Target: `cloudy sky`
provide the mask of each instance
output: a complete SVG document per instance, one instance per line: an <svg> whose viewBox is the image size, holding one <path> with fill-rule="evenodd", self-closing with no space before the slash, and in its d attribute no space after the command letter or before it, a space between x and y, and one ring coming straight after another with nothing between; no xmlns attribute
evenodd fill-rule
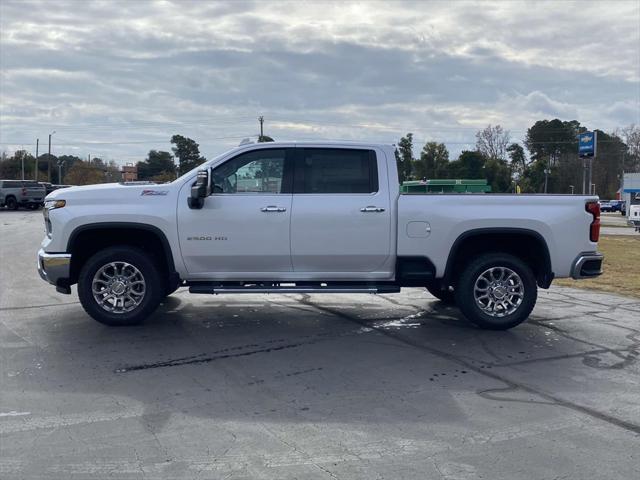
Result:
<svg viewBox="0 0 640 480"><path fill-rule="evenodd" d="M473 146L475 131L489 124L502 124L520 142L531 123L542 118L577 119L588 127L610 130L640 121L640 0L618 1L544 2L382 1L358 2L297 1L279 2L145 1L0 1L0 150L34 149L37 136L46 149L47 134L55 129L53 153L100 156L123 163L143 159L150 148L170 150L169 137L177 132L199 141L202 153L209 158L258 133L257 115L265 116L265 133L277 139L354 139L396 142L403 133L413 132L418 144L430 140L444 141L453 153Z"/></svg>

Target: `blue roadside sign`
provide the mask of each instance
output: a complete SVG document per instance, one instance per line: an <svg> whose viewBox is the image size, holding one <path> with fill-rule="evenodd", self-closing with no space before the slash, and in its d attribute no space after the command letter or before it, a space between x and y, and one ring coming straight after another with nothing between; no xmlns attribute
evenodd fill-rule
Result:
<svg viewBox="0 0 640 480"><path fill-rule="evenodd" d="M579 139L578 145L579 155L581 157L591 157L595 156L596 150L596 132L585 132L578 135Z"/></svg>

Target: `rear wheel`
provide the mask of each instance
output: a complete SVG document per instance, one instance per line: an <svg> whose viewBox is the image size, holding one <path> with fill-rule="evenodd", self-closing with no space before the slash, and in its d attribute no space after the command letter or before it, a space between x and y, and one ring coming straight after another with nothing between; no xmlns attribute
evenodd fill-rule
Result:
<svg viewBox="0 0 640 480"><path fill-rule="evenodd" d="M528 318L537 300L537 287L535 277L531 269L519 258L506 254L486 254L481 256L467 266L460 276L455 292L456 302L465 317L481 328L495 330L505 330L516 326Z"/></svg>
<svg viewBox="0 0 640 480"><path fill-rule="evenodd" d="M19 205L15 197L8 197L5 201L5 203L6 207L10 210L17 210Z"/></svg>
<svg viewBox="0 0 640 480"><path fill-rule="evenodd" d="M95 254L82 267L78 280L78 293L82 306L89 315L100 323L113 326L135 325L141 323L158 307L166 288L161 274L151 256L136 248L125 246L110 247Z"/></svg>

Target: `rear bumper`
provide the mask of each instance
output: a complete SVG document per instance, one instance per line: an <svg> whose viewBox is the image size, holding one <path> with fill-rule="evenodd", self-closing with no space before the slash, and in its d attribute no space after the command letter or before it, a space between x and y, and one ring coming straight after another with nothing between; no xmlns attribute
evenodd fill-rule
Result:
<svg viewBox="0 0 640 480"><path fill-rule="evenodd" d="M61 253L47 253L41 248L38 252L38 257L37 264L38 272L41 278L51 284L56 286L56 290L62 293L70 293L69 281L70 277L71 254Z"/></svg>
<svg viewBox="0 0 640 480"><path fill-rule="evenodd" d="M575 279L592 278L600 275L603 273L602 264L604 257L601 253L595 252L582 252L574 261L571 271L571 277Z"/></svg>

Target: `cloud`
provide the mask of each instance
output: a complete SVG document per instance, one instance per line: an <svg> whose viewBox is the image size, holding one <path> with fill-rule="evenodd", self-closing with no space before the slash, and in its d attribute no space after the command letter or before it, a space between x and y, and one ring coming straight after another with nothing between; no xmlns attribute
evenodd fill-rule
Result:
<svg viewBox="0 0 640 480"><path fill-rule="evenodd" d="M590 127L611 130L637 120L640 109L640 7L637 2L612 3L594 13L595 5L565 2L534 4L527 2L231 2L171 1L103 2L0 2L0 149L33 143L56 129L55 149L128 161L142 159L150 148L169 149L169 137L176 132L194 138L209 157L257 133L257 115L265 115L267 132L280 139L334 138L394 141L410 130L418 140L446 141L453 152L472 146L475 130L498 122L521 138L527 127L540 118L578 119Z"/></svg>

